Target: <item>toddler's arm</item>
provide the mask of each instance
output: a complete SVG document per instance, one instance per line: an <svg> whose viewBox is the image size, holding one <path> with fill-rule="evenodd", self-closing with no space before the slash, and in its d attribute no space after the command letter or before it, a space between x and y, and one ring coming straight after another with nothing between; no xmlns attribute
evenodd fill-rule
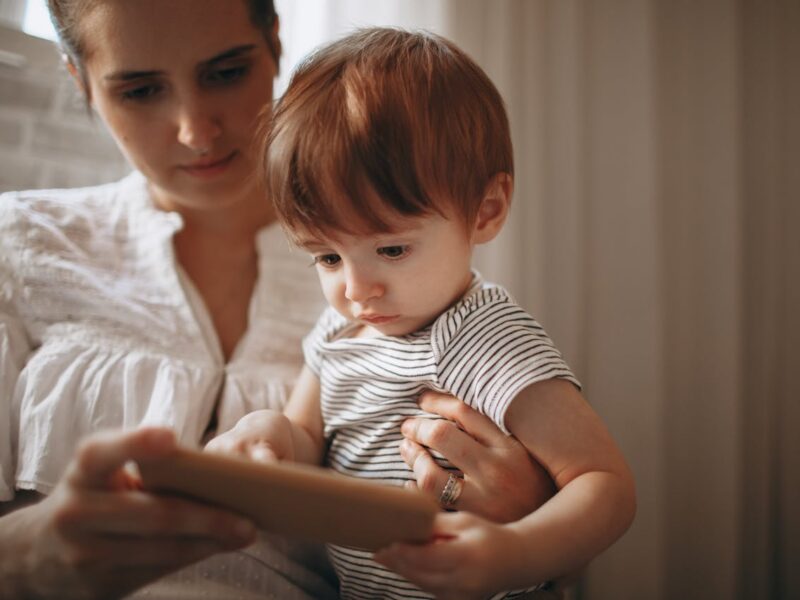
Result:
<svg viewBox="0 0 800 600"><path fill-rule="evenodd" d="M518 522L515 527L524 537L525 544L535 551L535 569L547 573L548 578L582 567L621 537L633 521L636 508L635 486L633 476L621 452L600 418L573 385L564 380L557 379L537 383L524 390L512 403L506 415L506 423L509 429L550 473L559 492L538 510Z"/></svg>
<svg viewBox="0 0 800 600"><path fill-rule="evenodd" d="M319 397L319 381L315 374L306 366L302 371L294 388L284 413L274 410L259 410L248 414L241 418L233 428L211 440L206 447L208 451L242 455L254 460L268 461L275 460L288 460L313 464L321 464L324 453L323 425Z"/></svg>
<svg viewBox="0 0 800 600"><path fill-rule="evenodd" d="M551 380L533 384L517 396L505 416L508 428L549 472L559 491L539 509L514 523L499 525L467 513L444 514L437 518L436 533L445 540L419 547L398 545L376 555L378 560L439 597L479 597L506 589L523 588L578 570L619 538L629 526L635 513L635 492L633 478L624 458L601 421L573 385L563 380Z"/></svg>

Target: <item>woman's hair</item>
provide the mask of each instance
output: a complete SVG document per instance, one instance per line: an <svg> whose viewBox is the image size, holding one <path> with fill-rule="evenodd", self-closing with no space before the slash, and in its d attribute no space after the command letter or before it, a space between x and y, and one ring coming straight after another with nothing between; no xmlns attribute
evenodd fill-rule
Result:
<svg viewBox="0 0 800 600"><path fill-rule="evenodd" d="M84 65L85 47L80 36L80 24L87 13L106 0L47 0L51 20L58 35L63 53L68 61L77 69L85 90L89 89ZM247 5L251 22L257 29L262 31L275 62L278 66L281 51L279 42L272 34L272 28L277 16L274 6L273 0L243 0Z"/></svg>
<svg viewBox="0 0 800 600"><path fill-rule="evenodd" d="M414 216L455 212L471 227L489 181L498 173L513 175L513 155L508 121L502 98L488 77L464 52L447 40L428 32L411 32L389 28L363 29L316 51L300 65L272 114L263 114L258 137L264 179L280 219L290 233L305 232L320 235L341 232L353 234L392 230L391 215Z"/></svg>

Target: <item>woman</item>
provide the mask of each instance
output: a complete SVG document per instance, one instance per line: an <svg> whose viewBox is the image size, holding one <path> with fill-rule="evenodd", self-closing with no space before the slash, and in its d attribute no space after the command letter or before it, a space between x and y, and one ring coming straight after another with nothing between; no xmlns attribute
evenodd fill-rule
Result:
<svg viewBox="0 0 800 600"><path fill-rule="evenodd" d="M133 592L159 597L333 597L336 588L316 547L256 536L251 522L207 506L141 492L125 464L159 459L180 443L199 445L252 409L281 406L301 364L300 341L323 306L313 274L303 257L290 253L255 177L250 138L255 117L270 100L280 52L278 21L270 1L223 0L123 1L51 0L50 6L62 38L70 72L137 172L117 183L80 190L7 194L0 201L0 501L0 597L114 597ZM460 424L414 420L402 451L423 489L439 495L447 478L422 446L438 449L464 470L466 483L457 506L503 522L519 517L550 493L549 482L519 446L452 398L432 396L429 408Z"/></svg>

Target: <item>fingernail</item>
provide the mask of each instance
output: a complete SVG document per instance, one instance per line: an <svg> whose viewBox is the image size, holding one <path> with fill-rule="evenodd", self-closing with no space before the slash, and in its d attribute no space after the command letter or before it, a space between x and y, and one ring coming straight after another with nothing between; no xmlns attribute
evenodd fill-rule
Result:
<svg viewBox="0 0 800 600"><path fill-rule="evenodd" d="M250 451L250 459L261 462L269 462L269 454L265 448L261 446L254 446Z"/></svg>
<svg viewBox="0 0 800 600"><path fill-rule="evenodd" d="M405 420L401 426L401 433L404 435L410 435L412 432L412 428L411 421L409 420Z"/></svg>
<svg viewBox="0 0 800 600"><path fill-rule="evenodd" d="M235 522L234 528L234 532L237 537L243 540L250 540L254 538L256 534L256 529L253 523L248 520L240 519Z"/></svg>

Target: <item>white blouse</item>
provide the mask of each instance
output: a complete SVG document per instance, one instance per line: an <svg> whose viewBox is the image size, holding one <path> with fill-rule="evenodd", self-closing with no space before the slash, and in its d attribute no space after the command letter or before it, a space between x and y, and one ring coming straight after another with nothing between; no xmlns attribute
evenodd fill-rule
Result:
<svg viewBox="0 0 800 600"><path fill-rule="evenodd" d="M184 444L199 445L216 409L217 431L229 429L242 415L256 408L282 407L302 363L301 339L311 328L325 305L316 276L303 252L292 252L278 225L265 228L257 235L258 279L250 304L248 328L227 365L207 310L189 279L181 271L173 252L172 237L182 226L181 216L154 208L142 175L135 173L116 183L85 189L16 192L0 195L0 500L12 500L15 488L50 492L61 476L81 437L103 428L133 428L145 424L170 426ZM320 546L264 536L259 542L237 552L219 554L192 565L133 594L137 598L227 600L261 598L304 600L336 597L335 586Z"/></svg>
<svg viewBox="0 0 800 600"><path fill-rule="evenodd" d="M311 328L324 305L317 278L304 252L292 251L277 224L258 233L259 275L249 310L249 328L226 365L208 312L194 287L178 266L171 239L182 226L181 216L154 208L141 173L134 173L119 182L85 189L16 192L0 195L0 500L12 499L15 488L49 493L58 481L82 436L101 429L161 425L172 427L183 444L198 445L216 409L219 432L230 428L242 415L257 408L282 407L302 363L301 339Z"/></svg>

